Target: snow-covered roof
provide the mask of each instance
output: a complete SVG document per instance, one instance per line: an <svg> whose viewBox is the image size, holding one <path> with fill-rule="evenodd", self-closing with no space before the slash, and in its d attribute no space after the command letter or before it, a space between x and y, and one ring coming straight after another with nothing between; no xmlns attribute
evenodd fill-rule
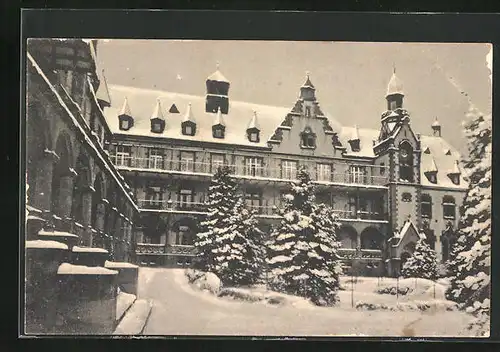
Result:
<svg viewBox="0 0 500 352"><path fill-rule="evenodd" d="M68 263L62 263L59 267L57 272L58 274L81 275L114 275L118 274L118 271L107 269L103 267L91 267L80 265L75 265Z"/></svg>
<svg viewBox="0 0 500 352"><path fill-rule="evenodd" d="M395 72L394 71L389 82L386 96L392 95L395 94L399 94L404 95L403 84L401 80L397 77Z"/></svg>
<svg viewBox="0 0 500 352"><path fill-rule="evenodd" d="M154 110L151 116L151 119L159 119L164 120L164 117L160 101L161 100L157 99L156 105Z"/></svg>
<svg viewBox="0 0 500 352"><path fill-rule="evenodd" d="M343 126L339 134L339 139L344 146L347 146L348 141L353 139L353 136L357 135L357 137L360 141L360 150L357 152L353 152L349 147L346 156L371 157L371 158L375 157L373 150L373 141L378 139L379 131L375 129L367 129L356 127L358 126L351 127Z"/></svg>
<svg viewBox="0 0 500 352"><path fill-rule="evenodd" d="M207 80L222 82L230 83L229 82L229 81L218 69L208 77Z"/></svg>
<svg viewBox="0 0 500 352"><path fill-rule="evenodd" d="M218 125L225 126L224 118L223 117L220 107L219 107L215 116L214 122L213 124L214 126Z"/></svg>
<svg viewBox="0 0 500 352"><path fill-rule="evenodd" d="M33 240L29 241L26 241L26 248L38 248L57 249L68 249L68 246L65 244L57 241L47 240Z"/></svg>
<svg viewBox="0 0 500 352"><path fill-rule="evenodd" d="M257 113L254 109L253 114L253 115L247 128L248 129L255 129L260 130L260 127L258 121Z"/></svg>
<svg viewBox="0 0 500 352"><path fill-rule="evenodd" d="M191 103L189 102L187 107L185 115L184 114L183 122L187 122L189 121L195 123L196 123L196 121L193 115L192 110ZM174 103L173 106L175 106Z"/></svg>
<svg viewBox="0 0 500 352"><path fill-rule="evenodd" d="M228 115L222 113L225 126L225 139L214 138L212 134L212 127L216 118L215 113L206 113L205 96L197 96L154 90L113 85L109 85L113 101L112 105L103 112L112 133L159 138L166 138L227 144L267 147L267 140L273 135L275 130L290 112L291 108L262 105L235 101L230 99ZM162 112L166 122L166 127L163 133L152 133L150 125L150 115L156 104L156 99L159 99L163 107L175 104L181 113L170 113L166 110ZM181 124L184 118L191 102L191 116L196 118L197 127L195 136L182 135ZM253 118L253 110L257 112L261 138L259 143L250 142L246 135L246 128ZM119 129L118 115L124 113L134 118L134 126L126 131ZM127 98L127 102L123 101Z"/></svg>

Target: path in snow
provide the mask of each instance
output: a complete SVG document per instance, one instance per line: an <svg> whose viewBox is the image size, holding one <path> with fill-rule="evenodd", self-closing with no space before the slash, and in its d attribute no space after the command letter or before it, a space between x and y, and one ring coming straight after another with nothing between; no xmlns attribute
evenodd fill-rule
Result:
<svg viewBox="0 0 500 352"><path fill-rule="evenodd" d="M153 309L144 332L145 335L238 335L299 336L357 335L382 336L458 336L470 320L469 316L460 312L408 312L360 311L350 308L284 307L272 306L261 303L248 303L219 298L207 293L197 291L188 284L181 269L140 268L139 298L148 298L154 301Z"/></svg>

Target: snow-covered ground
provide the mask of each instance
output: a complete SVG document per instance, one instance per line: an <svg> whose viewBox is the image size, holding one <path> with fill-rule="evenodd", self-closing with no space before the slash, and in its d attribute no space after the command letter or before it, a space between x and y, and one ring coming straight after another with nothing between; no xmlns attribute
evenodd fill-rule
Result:
<svg viewBox="0 0 500 352"><path fill-rule="evenodd" d="M295 336L415 336L422 337L439 336L443 337L470 336L465 328L471 320L471 316L462 312L454 311L391 311L377 310L371 311L357 310L351 307L351 291L340 291L341 304L334 308L315 307L299 299L292 305L271 305L261 302L255 303L236 301L229 298L219 298L208 292L200 292L189 284L182 269L140 268L139 289L138 298L148 298L154 301L153 309L144 332L145 335L220 335ZM396 303L396 296L384 295L373 293L379 284L378 278L359 281L355 287L355 301L378 299ZM383 279L385 284L390 284L391 279ZM437 290L439 297L442 293L440 286ZM344 286L350 285L343 278Z"/></svg>

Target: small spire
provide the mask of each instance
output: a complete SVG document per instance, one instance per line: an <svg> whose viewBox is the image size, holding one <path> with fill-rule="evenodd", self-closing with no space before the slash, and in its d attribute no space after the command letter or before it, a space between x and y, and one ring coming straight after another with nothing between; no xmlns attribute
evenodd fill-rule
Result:
<svg viewBox="0 0 500 352"><path fill-rule="evenodd" d="M394 66L392 75L387 88L387 92L386 97L392 95L397 94L404 95L403 84L401 80L396 76L395 67L396 66Z"/></svg>
<svg viewBox="0 0 500 352"><path fill-rule="evenodd" d="M160 99L158 98L157 97L157 101L155 109L151 117L151 119L158 118L163 120L164 118L163 113L161 107Z"/></svg>
<svg viewBox="0 0 500 352"><path fill-rule="evenodd" d="M216 71L209 76L207 80L230 83L229 82L228 80L220 71L220 65L218 61L216 63Z"/></svg>
<svg viewBox="0 0 500 352"><path fill-rule="evenodd" d="M436 115L434 122L432 123L432 127L439 127L441 126L438 120L437 116Z"/></svg>
<svg viewBox="0 0 500 352"><path fill-rule="evenodd" d="M354 128L353 135L351 140L360 140L359 131L358 125L355 125Z"/></svg>
<svg viewBox="0 0 500 352"><path fill-rule="evenodd" d="M225 126L225 125L221 111L220 107L218 107L218 111L217 111L214 123L214 127L216 125L220 125Z"/></svg>
<svg viewBox="0 0 500 352"><path fill-rule="evenodd" d="M220 68L220 62L218 61L216 61L216 70L218 71Z"/></svg>
<svg viewBox="0 0 500 352"><path fill-rule="evenodd" d="M306 80L302 86L301 88L310 88L315 89L315 88L310 79L310 72L308 71L306 71Z"/></svg>
<svg viewBox="0 0 500 352"><path fill-rule="evenodd" d="M255 128L256 129L260 130L260 127L258 123L257 112L256 110L253 110L253 115L251 119L247 129Z"/></svg>
<svg viewBox="0 0 500 352"><path fill-rule="evenodd" d="M184 117L183 122L189 121L194 122L195 122L194 115L193 117L191 102L189 102L188 105L185 116Z"/></svg>
<svg viewBox="0 0 500 352"><path fill-rule="evenodd" d="M431 160L427 170L425 171L428 172L438 172L438 169L436 164L435 161L434 157L431 157Z"/></svg>
<svg viewBox="0 0 500 352"><path fill-rule="evenodd" d="M454 174L458 175L461 174L460 168L458 160L455 160L453 168L451 172L450 173L450 174Z"/></svg>
<svg viewBox="0 0 500 352"><path fill-rule="evenodd" d="M120 113L119 116L124 115L128 116L132 116L128 101L127 97L125 97L123 105Z"/></svg>

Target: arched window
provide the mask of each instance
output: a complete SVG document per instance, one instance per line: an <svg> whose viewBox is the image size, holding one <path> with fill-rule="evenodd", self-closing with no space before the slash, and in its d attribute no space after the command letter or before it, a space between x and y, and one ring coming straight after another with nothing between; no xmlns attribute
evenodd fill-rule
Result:
<svg viewBox="0 0 500 352"><path fill-rule="evenodd" d="M454 197L450 196L444 196L443 199L443 217L446 219L455 219L456 215L456 206Z"/></svg>
<svg viewBox="0 0 500 352"><path fill-rule="evenodd" d="M411 182L414 180L413 173L413 149L408 142L402 142L399 147L399 159L400 179L404 181Z"/></svg>
<svg viewBox="0 0 500 352"><path fill-rule="evenodd" d="M432 199L430 195L428 194L422 194L421 199L421 213L422 217L428 218L432 218Z"/></svg>

